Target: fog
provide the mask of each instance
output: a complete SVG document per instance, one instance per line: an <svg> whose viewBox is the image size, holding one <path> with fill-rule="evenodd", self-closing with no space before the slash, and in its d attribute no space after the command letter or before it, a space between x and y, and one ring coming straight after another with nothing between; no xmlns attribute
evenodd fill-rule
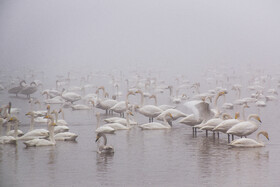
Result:
<svg viewBox="0 0 280 187"><path fill-rule="evenodd" d="M219 66L223 64L238 67L245 65L251 65L262 68L262 63L268 69L267 62L272 67L278 67L280 56L280 42L279 1L251 1L188 0L173 1L167 0L140 1L122 0L117 1L107 0L94 1L88 0L83 1L71 0L50 0L46 1L40 0L22 0L18 1L2 0L0 4L0 62L3 69L8 68L18 69L23 66L66 70L72 67L87 67L93 70L100 69L124 69L128 67L135 67L151 69L158 69L179 70L183 73L198 71L202 68Z"/></svg>

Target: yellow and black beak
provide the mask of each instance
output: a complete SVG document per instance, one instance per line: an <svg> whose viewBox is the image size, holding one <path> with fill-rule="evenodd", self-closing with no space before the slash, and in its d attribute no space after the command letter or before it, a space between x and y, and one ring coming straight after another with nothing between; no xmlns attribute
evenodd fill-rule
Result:
<svg viewBox="0 0 280 187"><path fill-rule="evenodd" d="M97 136L95 142L97 142L99 140L100 136Z"/></svg>

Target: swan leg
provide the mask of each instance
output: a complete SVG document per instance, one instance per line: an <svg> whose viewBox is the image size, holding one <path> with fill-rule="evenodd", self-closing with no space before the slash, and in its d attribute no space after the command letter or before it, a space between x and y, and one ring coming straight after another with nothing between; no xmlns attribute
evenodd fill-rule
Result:
<svg viewBox="0 0 280 187"><path fill-rule="evenodd" d="M226 134L228 135L228 143L230 143L230 134Z"/></svg>
<svg viewBox="0 0 280 187"><path fill-rule="evenodd" d="M208 136L208 130L206 130L206 136Z"/></svg>
<svg viewBox="0 0 280 187"><path fill-rule="evenodd" d="M217 132L217 136L219 139L219 132Z"/></svg>
<svg viewBox="0 0 280 187"><path fill-rule="evenodd" d="M234 139L234 135L232 133L232 142Z"/></svg>

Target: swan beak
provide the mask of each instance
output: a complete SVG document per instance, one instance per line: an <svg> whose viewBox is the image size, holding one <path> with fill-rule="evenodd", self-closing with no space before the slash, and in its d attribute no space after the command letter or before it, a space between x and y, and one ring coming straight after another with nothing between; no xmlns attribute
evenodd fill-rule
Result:
<svg viewBox="0 0 280 187"><path fill-rule="evenodd" d="M261 124L262 122L260 118L259 117L258 120Z"/></svg>
<svg viewBox="0 0 280 187"><path fill-rule="evenodd" d="M53 126L57 126L57 124L56 123L52 123Z"/></svg>
<svg viewBox="0 0 280 187"><path fill-rule="evenodd" d="M267 136L268 141L269 139L269 137Z"/></svg>
<svg viewBox="0 0 280 187"><path fill-rule="evenodd" d="M30 115L32 113L29 112L24 115Z"/></svg>
<svg viewBox="0 0 280 187"><path fill-rule="evenodd" d="M51 117L47 115L43 117L46 119L49 119Z"/></svg>
<svg viewBox="0 0 280 187"><path fill-rule="evenodd" d="M98 141L100 137L98 135L95 141L96 143Z"/></svg>

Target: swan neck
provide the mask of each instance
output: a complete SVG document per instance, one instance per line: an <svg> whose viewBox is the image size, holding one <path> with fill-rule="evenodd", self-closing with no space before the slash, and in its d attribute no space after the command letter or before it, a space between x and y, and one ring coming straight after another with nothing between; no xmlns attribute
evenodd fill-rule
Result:
<svg viewBox="0 0 280 187"><path fill-rule="evenodd" d="M102 136L104 140L104 144L102 145L106 146L107 144L107 139L105 135L106 134L102 134Z"/></svg>
<svg viewBox="0 0 280 187"><path fill-rule="evenodd" d="M15 122L14 133L14 138L17 138L18 136L18 126L19 122L17 121Z"/></svg>
<svg viewBox="0 0 280 187"><path fill-rule="evenodd" d="M54 119L52 117L51 120L49 123L49 131L50 135L49 133L50 141L53 143L55 143L54 134L54 125L51 125L54 123Z"/></svg>
<svg viewBox="0 0 280 187"><path fill-rule="evenodd" d="M129 128L130 127L129 114L127 112L126 117L127 127Z"/></svg>
<svg viewBox="0 0 280 187"><path fill-rule="evenodd" d="M32 112L31 116L30 129L29 131L32 131L34 128L34 113Z"/></svg>

